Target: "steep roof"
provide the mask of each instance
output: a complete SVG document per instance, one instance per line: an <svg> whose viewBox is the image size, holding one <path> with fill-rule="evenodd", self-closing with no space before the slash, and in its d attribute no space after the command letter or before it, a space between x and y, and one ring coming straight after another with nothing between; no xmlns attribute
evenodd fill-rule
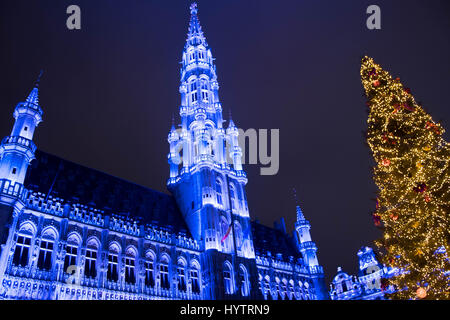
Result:
<svg viewBox="0 0 450 320"><path fill-rule="evenodd" d="M272 228L261 224L257 221L251 221L252 229L253 239L255 250L257 254L265 255L267 251L271 252L272 256L276 256L276 254L281 253L284 261L287 261L290 255L296 259L301 258L301 253L299 253L295 245L293 237L285 233L280 230Z"/></svg>
<svg viewBox="0 0 450 320"><path fill-rule="evenodd" d="M169 231L185 233L189 238L191 235L173 196L150 189L87 167L72 162L39 150L36 150L36 156L28 170L24 185L28 189L46 194L50 191L50 195L61 198L70 203L78 203L102 210L107 214L116 214L137 220L144 224L154 224Z"/></svg>

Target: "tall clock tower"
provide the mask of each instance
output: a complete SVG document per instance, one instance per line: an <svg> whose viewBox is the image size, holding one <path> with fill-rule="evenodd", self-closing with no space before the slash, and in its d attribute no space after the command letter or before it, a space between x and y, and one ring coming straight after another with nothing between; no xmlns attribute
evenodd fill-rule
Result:
<svg viewBox="0 0 450 320"><path fill-rule="evenodd" d="M223 127L222 107L219 98L219 86L213 57L199 22L197 6L194 2L190 8L191 14L186 43L182 54L180 88L181 100L179 111L181 122L177 130L173 124L168 137L170 148L168 159L170 166L170 176L167 186L174 196L193 237L204 246L203 263L203 273L205 298L212 299L254 299L259 297L257 273L248 206L245 191L247 180L241 161L242 151L238 144L238 129L230 118L227 128Z"/></svg>

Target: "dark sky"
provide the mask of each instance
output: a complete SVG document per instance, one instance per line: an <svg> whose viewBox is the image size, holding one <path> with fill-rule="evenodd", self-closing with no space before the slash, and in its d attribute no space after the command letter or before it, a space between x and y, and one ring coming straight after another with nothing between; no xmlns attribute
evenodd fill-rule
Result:
<svg viewBox="0 0 450 320"><path fill-rule="evenodd" d="M356 252L363 245L369 245L379 234L369 215L374 207L375 187L371 177L372 157L362 135L366 127L367 112L359 75L360 58L367 53L403 82L431 114L449 130L450 44L449 1L390 1L246 0L198 1L200 21L216 61L222 106L226 118L231 107L235 124L241 128L280 128L280 170L276 176L259 176L259 166L245 166L249 179L247 191L251 216L268 225L284 215L290 231L295 220L295 205L291 190L295 185L305 215L312 223L312 236L319 248L319 262L324 266L327 279L331 278L340 264L348 272L356 272L357 264ZM25 100L41 68L45 70L40 92L41 105L44 111L44 122L38 127L34 139L40 149L64 158L167 193L166 182L169 172L167 161L167 135L173 114L179 112L179 63L186 36L189 17L189 1L112 0L30 1L2 0L0 4L0 113L0 136L8 135L13 125L12 112L16 103ZM80 5L82 13L82 31L69 31L66 27L66 7L72 4ZM371 31L366 28L366 7L375 3L381 7L383 30Z"/></svg>

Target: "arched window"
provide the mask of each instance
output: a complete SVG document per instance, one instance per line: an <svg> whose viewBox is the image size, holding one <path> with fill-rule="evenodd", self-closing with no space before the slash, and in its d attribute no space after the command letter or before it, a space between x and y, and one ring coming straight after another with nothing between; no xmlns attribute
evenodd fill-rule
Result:
<svg viewBox="0 0 450 320"><path fill-rule="evenodd" d="M231 265L227 260L224 264L223 276L225 292L227 294L232 294L234 293L233 276L233 270Z"/></svg>
<svg viewBox="0 0 450 320"><path fill-rule="evenodd" d="M217 178L216 183L216 192L217 202L219 205L223 205L222 194L222 184L219 178L218 180Z"/></svg>
<svg viewBox="0 0 450 320"><path fill-rule="evenodd" d="M342 288L343 292L349 291L348 290L347 283L348 282L344 281L342 283Z"/></svg>
<svg viewBox="0 0 450 320"><path fill-rule="evenodd" d="M17 266L27 266L29 261L29 256L32 238L36 231L35 226L31 223L26 222L22 225L19 230L15 247L13 259L13 264Z"/></svg>
<svg viewBox="0 0 450 320"><path fill-rule="evenodd" d="M206 102L208 102L209 98L208 83L209 82L205 79L202 79L201 82L201 90L202 100Z"/></svg>
<svg viewBox="0 0 450 320"><path fill-rule="evenodd" d="M187 289L186 281L185 266L186 265L183 259L179 259L178 262L177 271L178 289L180 291L181 291L185 292Z"/></svg>
<svg viewBox="0 0 450 320"><path fill-rule="evenodd" d="M154 255L153 253L149 251L146 255L146 259L144 264L145 266L145 285L149 287L154 287Z"/></svg>
<svg viewBox="0 0 450 320"><path fill-rule="evenodd" d="M85 262L85 266L84 273L85 277L95 279L97 275L96 265L98 248L99 246L99 241L95 238L90 238L87 242L86 251Z"/></svg>
<svg viewBox="0 0 450 320"><path fill-rule="evenodd" d="M188 88L189 92L190 102L193 103L197 102L198 98L197 85L197 81L196 79L192 79L189 83Z"/></svg>
<svg viewBox="0 0 450 320"><path fill-rule="evenodd" d="M17 266L27 266L28 264L29 254L31 243L31 236L29 235L21 234L23 235L18 235L18 236L15 249L13 261L13 264Z"/></svg>
<svg viewBox="0 0 450 320"><path fill-rule="evenodd" d="M236 198L236 193L235 186L232 184L230 184L230 189L229 191L230 195L231 209L234 210L236 209L236 202L235 204Z"/></svg>
<svg viewBox="0 0 450 320"><path fill-rule="evenodd" d="M64 260L64 267L63 271L67 273L72 273L69 269L70 266L77 266L78 247L79 247L81 237L75 233L74 233L70 235L69 235L66 246L66 254Z"/></svg>
<svg viewBox="0 0 450 320"><path fill-rule="evenodd" d="M264 292L263 294L265 295L267 300L272 300L272 297L270 287L270 280L269 276L265 276L264 279Z"/></svg>
<svg viewBox="0 0 450 320"><path fill-rule="evenodd" d="M136 282L135 269L135 264L137 252L135 248L133 247L129 247L126 252L125 263L125 282L129 284L135 284Z"/></svg>
<svg viewBox="0 0 450 320"><path fill-rule="evenodd" d="M242 265L240 265L239 270L239 276L241 288L241 293L244 297L249 295L249 287L248 274L246 268Z"/></svg>
<svg viewBox="0 0 450 320"><path fill-rule="evenodd" d="M109 248L108 259L108 263L107 278L110 282L111 281L117 282L119 277L118 268L118 256L120 251L120 247L116 244L114 242Z"/></svg>
<svg viewBox="0 0 450 320"><path fill-rule="evenodd" d="M287 292L287 280L285 279L284 278L281 282L281 295L283 300L288 299Z"/></svg>
<svg viewBox="0 0 450 320"><path fill-rule="evenodd" d="M277 298L277 300L282 300L280 285L280 280L277 276L275 279L275 290Z"/></svg>
<svg viewBox="0 0 450 320"><path fill-rule="evenodd" d="M234 232L235 232L236 246L238 250L242 250L241 249L243 242L243 238L242 229L240 223L237 221L235 221Z"/></svg>
<svg viewBox="0 0 450 320"><path fill-rule="evenodd" d="M190 278L192 286L192 292L198 294L200 293L200 286L199 281L200 283L199 274L199 268L198 263L193 263L191 267L190 274Z"/></svg>
<svg viewBox="0 0 450 320"><path fill-rule="evenodd" d="M40 244L39 256L38 260L37 267L42 270L51 270L52 266L52 255L56 238L56 233L52 228L48 228L43 231L43 235Z"/></svg>
<svg viewBox="0 0 450 320"><path fill-rule="evenodd" d="M164 255L161 260L160 267L160 274L161 284L161 288L166 289L170 289L169 274L169 268L168 270L169 263L169 259Z"/></svg>
<svg viewBox="0 0 450 320"><path fill-rule="evenodd" d="M294 300L296 300L294 288L294 284L293 280L290 280L289 283L289 299Z"/></svg>

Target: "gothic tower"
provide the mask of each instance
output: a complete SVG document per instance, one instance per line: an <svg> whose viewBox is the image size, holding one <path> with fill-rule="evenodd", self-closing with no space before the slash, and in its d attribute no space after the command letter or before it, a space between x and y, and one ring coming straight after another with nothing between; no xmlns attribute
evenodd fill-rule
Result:
<svg viewBox="0 0 450 320"><path fill-rule="evenodd" d="M312 280L316 289L317 295L319 300L329 299L326 293L326 288L324 280L323 273L318 273L314 270L322 267L318 264L317 252L317 248L316 244L312 240L310 230L311 226L309 221L305 219L302 211L299 205L296 206L297 216L297 220L295 224L295 237L297 241L297 246L299 250L302 255L305 266L310 270L311 274L314 274Z"/></svg>
<svg viewBox="0 0 450 320"><path fill-rule="evenodd" d="M204 246L204 271L205 289L209 299L246 298L257 298L259 294L255 256L252 238L249 212L244 188L247 182L246 175L242 168L241 158L242 152L238 144L238 130L231 119L226 130L223 126L222 108L218 92L219 87L213 57L199 22L197 6L194 2L189 9L191 14L186 43L182 54L180 87L181 101L179 112L181 120L180 128L176 129L173 124L168 137L170 148L168 159L170 166L170 177L168 181L168 188L174 195L193 237Z"/></svg>
<svg viewBox="0 0 450 320"><path fill-rule="evenodd" d="M24 206L22 200L23 186L28 166L35 156L36 145L32 141L35 129L42 120L42 116L43 112L39 104L38 97L38 89L42 71L31 92L25 101L17 104L13 114L15 121L11 134L8 136L4 137L0 145L0 242L1 246L11 239L7 239L8 235L8 229L14 221L13 214L18 214ZM1 259L6 259L5 255L1 254ZM6 264L0 261L1 267ZM4 270L0 270L0 273Z"/></svg>

